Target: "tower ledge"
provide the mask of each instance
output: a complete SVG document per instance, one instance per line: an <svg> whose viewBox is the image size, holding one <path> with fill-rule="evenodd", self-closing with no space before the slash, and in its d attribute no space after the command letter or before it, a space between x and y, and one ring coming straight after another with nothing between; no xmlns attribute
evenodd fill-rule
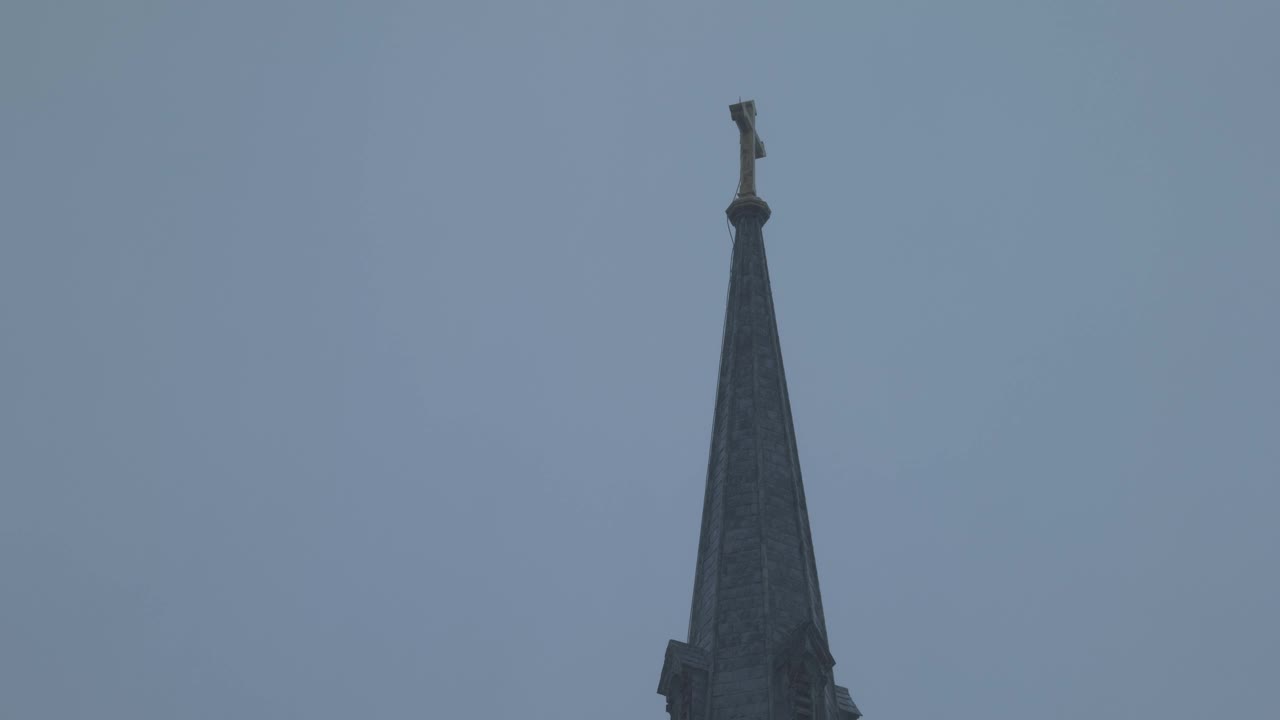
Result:
<svg viewBox="0 0 1280 720"><path fill-rule="evenodd" d="M765 201L756 195L747 195L736 198L725 211L727 215L736 228L744 219L757 219L762 226L771 216L771 209Z"/></svg>

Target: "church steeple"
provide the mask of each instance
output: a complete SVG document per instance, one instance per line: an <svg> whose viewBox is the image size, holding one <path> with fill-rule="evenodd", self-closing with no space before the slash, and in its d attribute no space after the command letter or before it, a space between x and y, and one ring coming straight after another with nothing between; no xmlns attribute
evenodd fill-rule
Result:
<svg viewBox="0 0 1280 720"><path fill-rule="evenodd" d="M800 468L761 230L772 212L755 191L755 160L764 156L764 146L755 129L755 102L747 101L731 106L731 116L740 129L741 153L739 193L726 212L736 228L688 639L669 643L658 689L673 720L855 720L861 715L845 689L835 685Z"/></svg>

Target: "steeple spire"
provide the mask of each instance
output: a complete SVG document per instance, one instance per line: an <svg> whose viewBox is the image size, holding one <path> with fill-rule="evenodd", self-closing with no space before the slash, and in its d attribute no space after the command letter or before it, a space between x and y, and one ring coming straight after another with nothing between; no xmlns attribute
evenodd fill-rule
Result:
<svg viewBox="0 0 1280 720"><path fill-rule="evenodd" d="M726 211L736 229L688 639L669 642L658 691L667 697L672 720L853 720L861 716L846 690L835 685L800 468L761 230L771 215L769 207L755 192L754 160L764 157L764 146L755 130L755 104L750 100L731 106L731 115L741 131L741 175L738 195Z"/></svg>

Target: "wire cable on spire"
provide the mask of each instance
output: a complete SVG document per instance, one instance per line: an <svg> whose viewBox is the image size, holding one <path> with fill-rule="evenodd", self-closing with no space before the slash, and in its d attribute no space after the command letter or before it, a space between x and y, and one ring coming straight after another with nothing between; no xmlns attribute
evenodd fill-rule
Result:
<svg viewBox="0 0 1280 720"><path fill-rule="evenodd" d="M732 227L729 220L728 214L726 213L725 221L731 245L735 242ZM736 200L741 189L741 178L731 199L731 204Z"/></svg>

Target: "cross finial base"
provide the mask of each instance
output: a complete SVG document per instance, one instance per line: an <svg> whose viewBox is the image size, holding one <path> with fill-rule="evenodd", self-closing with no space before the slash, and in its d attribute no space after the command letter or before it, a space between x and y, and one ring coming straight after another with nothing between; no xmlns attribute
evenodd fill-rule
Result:
<svg viewBox="0 0 1280 720"><path fill-rule="evenodd" d="M764 200L753 194L749 196L741 196L734 200L725 211L734 227L739 227L744 221L753 220L758 221L761 226L771 217L771 210L769 206Z"/></svg>

